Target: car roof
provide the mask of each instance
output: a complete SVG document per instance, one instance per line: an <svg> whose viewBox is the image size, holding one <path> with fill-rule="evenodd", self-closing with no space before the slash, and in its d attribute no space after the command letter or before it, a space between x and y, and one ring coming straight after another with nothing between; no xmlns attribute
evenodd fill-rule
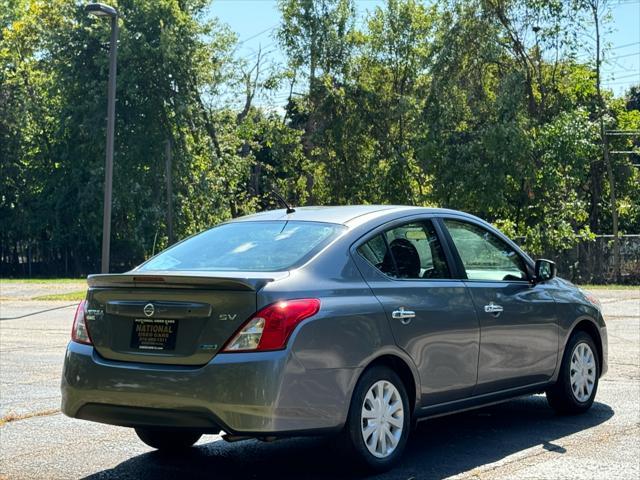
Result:
<svg viewBox="0 0 640 480"><path fill-rule="evenodd" d="M287 214L285 209L271 210L237 218L231 221L269 221L286 220L309 221L333 223L353 226L367 222L381 216L395 213L399 214L426 213L454 213L461 214L461 212L445 209L394 205L351 205L347 206L322 206L296 207L294 213Z"/></svg>

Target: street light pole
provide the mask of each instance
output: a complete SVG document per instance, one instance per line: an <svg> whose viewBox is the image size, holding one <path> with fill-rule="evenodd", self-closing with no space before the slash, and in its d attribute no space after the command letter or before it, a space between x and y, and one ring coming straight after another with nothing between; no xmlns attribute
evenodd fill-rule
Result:
<svg viewBox="0 0 640 480"><path fill-rule="evenodd" d="M110 244L113 166L115 122L115 107L117 62L118 18L118 13L116 9L108 5L97 3L91 3L84 8L87 13L100 17L110 16L111 24L111 32L108 89L107 122L104 197L103 228L101 266L101 273L109 273Z"/></svg>

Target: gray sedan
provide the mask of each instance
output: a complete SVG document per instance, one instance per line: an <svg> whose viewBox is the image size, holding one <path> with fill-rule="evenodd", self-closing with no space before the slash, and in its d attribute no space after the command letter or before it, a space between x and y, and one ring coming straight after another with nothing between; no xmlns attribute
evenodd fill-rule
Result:
<svg viewBox="0 0 640 480"><path fill-rule="evenodd" d="M173 451L190 447L204 434L224 432L227 441L257 438L269 441L281 437L324 433L337 435L345 448L365 469L387 470L400 458L413 424L422 419L486 405L519 396L545 392L551 407L563 414L585 413L594 401L600 376L607 371L607 332L598 301L555 274L555 265L547 260L533 261L498 230L474 216L451 210L395 206L350 206L346 207L311 207L270 211L226 222L174 245L126 274L90 275L88 295L76 312L62 378L62 410L67 416L134 428L144 442L157 449Z"/></svg>

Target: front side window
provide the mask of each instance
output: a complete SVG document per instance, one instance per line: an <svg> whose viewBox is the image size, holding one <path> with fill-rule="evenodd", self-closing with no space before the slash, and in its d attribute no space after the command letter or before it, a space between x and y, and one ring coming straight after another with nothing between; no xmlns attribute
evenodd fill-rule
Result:
<svg viewBox="0 0 640 480"><path fill-rule="evenodd" d="M451 236L465 269L468 279L473 280L506 281L528 280L525 263L521 256L505 242L490 232L479 226L466 222L449 219L443 220Z"/></svg>
<svg viewBox="0 0 640 480"><path fill-rule="evenodd" d="M450 272L441 245L431 222L413 222L386 231L382 234L376 236L358 248L359 253L381 271L390 277L405 279L442 279L451 278Z"/></svg>
<svg viewBox="0 0 640 480"><path fill-rule="evenodd" d="M346 227L335 224L299 221L248 221L223 224L194 236L167 249L139 267L138 271L258 271L270 272L286 270L314 255L341 233Z"/></svg>

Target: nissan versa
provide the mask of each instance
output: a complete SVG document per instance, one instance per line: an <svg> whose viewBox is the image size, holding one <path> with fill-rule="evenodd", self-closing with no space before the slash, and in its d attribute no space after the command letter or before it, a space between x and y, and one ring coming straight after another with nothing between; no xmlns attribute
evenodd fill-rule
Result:
<svg viewBox="0 0 640 480"><path fill-rule="evenodd" d="M90 275L87 297L78 307L65 360L62 382L62 409L67 416L134 428L144 443L164 451L191 447L203 434L224 432L228 440L337 433L365 469L388 469L401 455L413 424L420 419L476 407L519 396L545 392L550 406L561 413L579 413L591 408L601 375L607 371L607 332L598 301L555 274L555 264L546 260L533 261L498 230L474 216L451 210L390 206L345 206L274 210L229 221L178 243L125 274Z"/></svg>

